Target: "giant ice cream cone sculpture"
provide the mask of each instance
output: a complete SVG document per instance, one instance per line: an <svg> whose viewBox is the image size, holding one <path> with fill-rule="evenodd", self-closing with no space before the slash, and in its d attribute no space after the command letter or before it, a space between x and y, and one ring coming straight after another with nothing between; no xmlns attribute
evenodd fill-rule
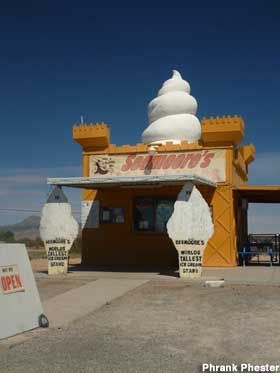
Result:
<svg viewBox="0 0 280 373"><path fill-rule="evenodd" d="M199 120L195 115L197 110L197 103L194 97L190 96L190 86L188 82L183 80L179 72L174 69L172 78L164 82L163 87L158 91L158 96L149 103L148 110L148 115L149 125L142 134L142 142L148 144L153 144L170 142L179 143L183 140L192 143L201 138L201 126Z"/></svg>
<svg viewBox="0 0 280 373"><path fill-rule="evenodd" d="M48 274L65 274L68 270L68 255L73 243L77 236L79 227L71 212L71 206L68 202L66 197L60 188L56 187L51 194L43 208L40 226L40 235L44 243L46 249L48 262Z"/></svg>
<svg viewBox="0 0 280 373"><path fill-rule="evenodd" d="M174 211L167 224L167 229L169 237L171 238L178 252L179 262L179 270L181 278L199 278L201 275L204 250L209 239L213 233L213 226L210 209L208 205L196 187L191 182L187 182L184 186L178 196L174 206Z"/></svg>

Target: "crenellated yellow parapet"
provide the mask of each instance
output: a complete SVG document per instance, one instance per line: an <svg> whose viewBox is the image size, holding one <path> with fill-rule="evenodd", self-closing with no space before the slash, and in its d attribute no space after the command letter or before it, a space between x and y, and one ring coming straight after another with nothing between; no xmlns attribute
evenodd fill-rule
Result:
<svg viewBox="0 0 280 373"><path fill-rule="evenodd" d="M110 154L139 153L148 152L150 147L146 144L141 143L134 145L125 145L119 146L110 143L110 129L106 124L102 123L98 123L96 124L87 124L73 125L72 133L73 139L81 145L83 149L86 153L91 152L100 152ZM166 144L157 146L157 152L175 151L179 151L199 149L203 148L201 141L197 141L194 143L190 144L186 141L183 141L179 144L175 144L171 142L167 142Z"/></svg>
<svg viewBox="0 0 280 373"><path fill-rule="evenodd" d="M223 116L225 117L208 118L204 118L201 120L202 132L202 139L191 144L186 141L183 141L179 144L168 142L163 145L158 145L157 152L194 150L206 147L225 146L238 145L242 140L244 136L244 124L243 119L239 116ZM110 154L138 153L147 152L149 151L149 146L145 144L127 145L118 146L110 143L110 129L105 123L97 123L95 124L82 124L73 126L73 139L80 144L85 152L100 152ZM254 152L253 145L252 145L242 147L242 156L247 163L250 163L254 158Z"/></svg>
<svg viewBox="0 0 280 373"><path fill-rule="evenodd" d="M211 144L220 145L237 145L243 140L244 136L244 123L242 117L238 116L224 116L222 117L216 117L204 118L201 120L202 132L202 140L205 145Z"/></svg>
<svg viewBox="0 0 280 373"><path fill-rule="evenodd" d="M190 150L202 149L203 148L201 144L197 141L194 143L190 144L186 141L183 141L179 144L175 144L172 142L168 142L165 144L159 144L157 148L156 149L157 152L167 152ZM114 144L110 144L107 150L107 153L111 154L136 153L144 153L149 151L149 146L146 144L138 143L140 144L132 145L127 145L117 146Z"/></svg>
<svg viewBox="0 0 280 373"><path fill-rule="evenodd" d="M109 146L110 142L110 130L108 126L104 123L99 123L95 124L89 123L91 124L86 124L74 125L72 131L73 139L77 142L82 146L84 150L101 150L105 149Z"/></svg>

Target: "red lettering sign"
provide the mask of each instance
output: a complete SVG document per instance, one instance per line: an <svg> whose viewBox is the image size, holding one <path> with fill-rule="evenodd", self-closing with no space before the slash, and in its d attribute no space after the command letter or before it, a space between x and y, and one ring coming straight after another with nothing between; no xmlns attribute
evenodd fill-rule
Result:
<svg viewBox="0 0 280 373"><path fill-rule="evenodd" d="M106 155L102 157L104 164L108 165L106 173L96 173L96 164L99 159L96 155L90 155L90 176L101 177L141 176L149 175L153 176L168 175L177 175L194 174L198 176L204 177L215 182L226 181L226 173L225 175L226 164L225 149L212 149L206 150L202 149L200 150L191 150L183 152L178 151L174 152L164 153L160 151L154 154L143 153Z"/></svg>
<svg viewBox="0 0 280 373"><path fill-rule="evenodd" d="M215 155L215 154L208 151L203 152L196 152L184 154L155 155L154 156L130 155L126 158L125 163L121 166L121 171L125 172L131 170L131 171L150 169L161 169L165 170L170 169L180 169L187 168L191 169L199 166L202 168L207 168L210 164Z"/></svg>
<svg viewBox="0 0 280 373"><path fill-rule="evenodd" d="M121 171L128 171L133 163L133 159L137 156L135 155L132 155L128 156L124 165L122 166Z"/></svg>
<svg viewBox="0 0 280 373"><path fill-rule="evenodd" d="M7 266L1 266L0 269L0 276L1 280L2 290L4 294L8 294L17 292L21 291L25 291L18 269L17 265L9 265Z"/></svg>
<svg viewBox="0 0 280 373"><path fill-rule="evenodd" d="M192 168L196 167L201 159L201 154L197 153L199 154L193 154L190 161L188 165L188 168Z"/></svg>
<svg viewBox="0 0 280 373"><path fill-rule="evenodd" d="M176 155L174 154L172 155L170 155L166 158L161 167L163 169L167 169L171 168L172 163L176 160Z"/></svg>
<svg viewBox="0 0 280 373"><path fill-rule="evenodd" d="M151 156L148 156L144 157L144 158L140 169L143 170L147 169L151 169L152 167L152 159L153 157Z"/></svg>
<svg viewBox="0 0 280 373"><path fill-rule="evenodd" d="M178 155L174 161L172 163L172 169L179 169L183 163L186 157L186 155L185 154L182 154Z"/></svg>
<svg viewBox="0 0 280 373"><path fill-rule="evenodd" d="M213 153L209 153L211 152L206 151L204 156L204 160L203 161L200 165L201 168L207 168L211 162L211 160L214 158L215 154Z"/></svg>
<svg viewBox="0 0 280 373"><path fill-rule="evenodd" d="M156 155L158 156L153 156L152 159L152 169L160 169L163 163L167 156L165 155Z"/></svg>

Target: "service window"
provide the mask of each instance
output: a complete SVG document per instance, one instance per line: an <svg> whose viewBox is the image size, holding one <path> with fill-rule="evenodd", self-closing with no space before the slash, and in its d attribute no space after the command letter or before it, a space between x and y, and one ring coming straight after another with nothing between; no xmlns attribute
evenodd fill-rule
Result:
<svg viewBox="0 0 280 373"><path fill-rule="evenodd" d="M172 214L174 207L175 198L164 198L142 197L136 197L134 205L134 230L138 231L161 232L166 232L166 225L169 219Z"/></svg>
<svg viewBox="0 0 280 373"><path fill-rule="evenodd" d="M154 231L154 222L155 218L154 213L155 215L154 206L154 202L152 198L137 198L135 202L134 215L134 226L135 230L142 231Z"/></svg>
<svg viewBox="0 0 280 373"><path fill-rule="evenodd" d="M101 207L100 212L100 223L111 223L111 210L107 207Z"/></svg>
<svg viewBox="0 0 280 373"><path fill-rule="evenodd" d="M119 224L124 223L125 219L124 218L124 208L119 208L101 207L100 212L100 223L104 223Z"/></svg>
<svg viewBox="0 0 280 373"><path fill-rule="evenodd" d="M122 208L112 208L111 210L112 218L112 222L118 224L124 223L124 209Z"/></svg>
<svg viewBox="0 0 280 373"><path fill-rule="evenodd" d="M173 212L174 208L174 203L175 201L168 199L166 200L158 200L156 204L155 229L156 231L161 232L166 232L166 225Z"/></svg>

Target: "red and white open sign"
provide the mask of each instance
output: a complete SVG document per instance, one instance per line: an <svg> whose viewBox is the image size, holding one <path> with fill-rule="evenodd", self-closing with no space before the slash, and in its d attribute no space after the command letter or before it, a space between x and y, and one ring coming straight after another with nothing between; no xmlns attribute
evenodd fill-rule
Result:
<svg viewBox="0 0 280 373"><path fill-rule="evenodd" d="M0 274L2 290L4 294L8 294L16 292L25 291L19 272L18 267L17 265L7 265L5 266L0 266Z"/></svg>

